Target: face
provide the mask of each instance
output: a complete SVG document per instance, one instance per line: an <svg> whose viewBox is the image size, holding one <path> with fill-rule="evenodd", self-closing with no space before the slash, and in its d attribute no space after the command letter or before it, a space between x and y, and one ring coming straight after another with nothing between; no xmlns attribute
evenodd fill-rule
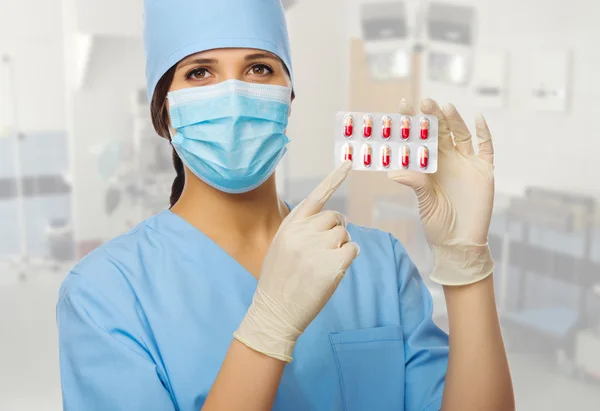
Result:
<svg viewBox="0 0 600 411"><path fill-rule="evenodd" d="M278 57L271 53L265 51L250 49L217 49L203 52L192 55L179 62L169 92L183 89L217 84L229 80L238 80L246 82L291 87L291 82L284 65Z"/></svg>

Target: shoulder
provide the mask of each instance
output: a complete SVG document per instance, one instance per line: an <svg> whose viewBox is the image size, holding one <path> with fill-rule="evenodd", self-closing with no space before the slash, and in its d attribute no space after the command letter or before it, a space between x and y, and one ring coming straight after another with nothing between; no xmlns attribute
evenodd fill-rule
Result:
<svg viewBox="0 0 600 411"><path fill-rule="evenodd" d="M144 256L153 253L160 255L156 250L161 247L156 243L163 241L153 229L154 217L143 222L129 232L115 238L90 253L71 269L61 285L56 306L56 319L60 345L61 356L84 356L92 352L98 354L104 348L111 350L110 355L119 355L115 347L123 347L143 357L148 359L148 348L145 342L152 338L152 331L148 324L142 297L148 286L146 268L153 266L152 261ZM61 367L69 367L73 364L61 362ZM78 358L84 363L90 358Z"/></svg>
<svg viewBox="0 0 600 411"><path fill-rule="evenodd" d="M70 297L76 298L81 296L95 294L99 297L104 297L115 302L122 302L130 300L133 295L132 284L145 274L144 271L153 249L161 248L161 244L165 241L155 227L160 216L159 214L141 223L128 232L109 241L91 252L77 263L67 275L61 286L59 294L59 302L65 298Z"/></svg>

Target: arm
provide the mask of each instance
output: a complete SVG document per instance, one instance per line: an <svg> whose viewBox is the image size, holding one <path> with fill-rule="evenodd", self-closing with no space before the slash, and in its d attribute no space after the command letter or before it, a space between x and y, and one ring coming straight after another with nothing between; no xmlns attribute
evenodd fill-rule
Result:
<svg viewBox="0 0 600 411"><path fill-rule="evenodd" d="M126 319L125 315L97 290L85 285L77 275L71 273L63 286L57 307L57 323L59 334L60 369L64 411L104 411L108 410L117 411L141 410L148 411L175 411L175 407L169 393L158 374L156 365Z"/></svg>
<svg viewBox="0 0 600 411"><path fill-rule="evenodd" d="M434 175L405 170L390 172L390 178L415 190L421 218L435 262L430 278L435 282L444 286L450 324L449 361L442 411L509 411L515 409L511 379L495 305L492 274L494 265L488 245L488 235L494 200L494 152L491 134L482 115L477 115L476 132L479 150L475 152L471 133L454 106L448 104L443 111L435 101L427 99L421 103L421 112L438 117L439 150L438 169ZM414 115L414 109L404 100L401 111L405 114Z"/></svg>
<svg viewBox="0 0 600 411"><path fill-rule="evenodd" d="M254 411L271 410L274 402L280 381L284 370L285 362L267 356L251 349L234 339L230 347L221 369L201 411L237 410Z"/></svg>
<svg viewBox="0 0 600 411"><path fill-rule="evenodd" d="M444 393L442 410L475 410L498 411L515 410L515 403L510 373L500 328L494 294L493 277L489 276L484 280L470 285L444 288L449 317L450 335L450 347L449 362Z"/></svg>

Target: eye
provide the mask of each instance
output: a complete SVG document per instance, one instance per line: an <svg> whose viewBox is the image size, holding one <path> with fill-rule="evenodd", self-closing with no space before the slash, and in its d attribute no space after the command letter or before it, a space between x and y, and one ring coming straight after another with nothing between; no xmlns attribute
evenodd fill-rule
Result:
<svg viewBox="0 0 600 411"><path fill-rule="evenodd" d="M206 79L210 77L212 77L212 75L207 69L203 68L197 68L192 70L186 74L186 79L189 80L201 80Z"/></svg>
<svg viewBox="0 0 600 411"><path fill-rule="evenodd" d="M264 64L256 64L255 66L254 64L248 73L250 75L266 76L265 75L273 74L273 70L268 66Z"/></svg>

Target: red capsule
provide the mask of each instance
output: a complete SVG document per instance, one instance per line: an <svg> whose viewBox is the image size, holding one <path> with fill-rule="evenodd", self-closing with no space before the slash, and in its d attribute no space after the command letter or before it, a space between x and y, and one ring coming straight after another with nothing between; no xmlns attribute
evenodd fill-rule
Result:
<svg viewBox="0 0 600 411"><path fill-rule="evenodd" d="M387 116L383 117L382 137L388 140L391 136L392 119Z"/></svg>
<svg viewBox="0 0 600 411"><path fill-rule="evenodd" d="M352 145L348 144L346 144L343 148L343 160L348 160L352 161L353 159L353 149Z"/></svg>
<svg viewBox="0 0 600 411"><path fill-rule="evenodd" d="M381 150L381 163L384 168L388 168L390 166L391 162L391 150L389 146L385 145L384 145Z"/></svg>
<svg viewBox="0 0 600 411"><path fill-rule="evenodd" d="M366 115L363 120L363 136L366 138L371 138L372 134L373 120L371 116L367 115Z"/></svg>
<svg viewBox="0 0 600 411"><path fill-rule="evenodd" d="M408 168L410 164L410 150L408 146L403 146L401 149L401 164L404 169Z"/></svg>
<svg viewBox="0 0 600 411"><path fill-rule="evenodd" d="M365 144L363 147L363 165L366 167L370 167L372 163L372 148L369 144Z"/></svg>
<svg viewBox="0 0 600 411"><path fill-rule="evenodd" d="M427 140L429 136L429 128L430 124L428 119L426 118L422 118L420 122L420 127L421 131L420 132L420 136L422 140Z"/></svg>
<svg viewBox="0 0 600 411"><path fill-rule="evenodd" d="M354 120L352 116L350 115L346 115L344 119L344 133L345 137L350 138L353 134L353 130Z"/></svg>
<svg viewBox="0 0 600 411"><path fill-rule="evenodd" d="M426 170L429 164L429 151L427 147L424 146L420 148L419 155L419 163L421 168Z"/></svg>
<svg viewBox="0 0 600 411"><path fill-rule="evenodd" d="M410 118L406 117L402 117L402 122L401 133L402 139L406 140L410 137L411 122Z"/></svg>

